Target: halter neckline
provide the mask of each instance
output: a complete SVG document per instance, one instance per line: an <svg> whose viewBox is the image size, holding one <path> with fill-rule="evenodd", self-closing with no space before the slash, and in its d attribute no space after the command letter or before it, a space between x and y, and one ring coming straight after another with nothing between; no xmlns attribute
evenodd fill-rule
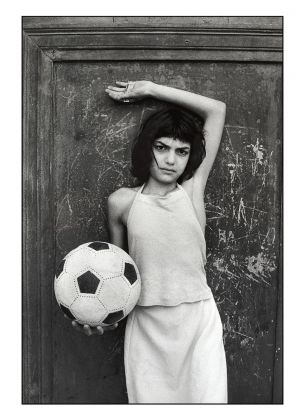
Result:
<svg viewBox="0 0 305 420"><path fill-rule="evenodd" d="M138 193L142 195L141 196L153 197L160 198L166 198L182 190L182 187L177 182L177 188L171 191L164 195L154 194L146 194L142 192L146 184L144 183L139 190Z"/></svg>

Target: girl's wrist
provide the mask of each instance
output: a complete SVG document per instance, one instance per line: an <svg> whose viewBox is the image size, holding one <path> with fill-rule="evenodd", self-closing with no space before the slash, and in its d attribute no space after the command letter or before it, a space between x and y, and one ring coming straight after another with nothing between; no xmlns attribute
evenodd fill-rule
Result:
<svg viewBox="0 0 305 420"><path fill-rule="evenodd" d="M161 100L172 102L176 102L176 100L179 94L179 98L180 96L182 91L165 85L158 84L150 81L147 87L148 91L148 96L156 99Z"/></svg>
<svg viewBox="0 0 305 420"><path fill-rule="evenodd" d="M147 84L146 93L148 97L156 97L157 86L159 86L155 83L150 81Z"/></svg>

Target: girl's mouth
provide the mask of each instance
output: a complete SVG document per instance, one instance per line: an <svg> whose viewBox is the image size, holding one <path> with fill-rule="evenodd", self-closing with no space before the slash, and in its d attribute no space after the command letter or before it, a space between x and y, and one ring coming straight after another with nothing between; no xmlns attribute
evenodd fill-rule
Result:
<svg viewBox="0 0 305 420"><path fill-rule="evenodd" d="M168 173L173 173L177 171L169 169L164 168L160 168L161 170Z"/></svg>

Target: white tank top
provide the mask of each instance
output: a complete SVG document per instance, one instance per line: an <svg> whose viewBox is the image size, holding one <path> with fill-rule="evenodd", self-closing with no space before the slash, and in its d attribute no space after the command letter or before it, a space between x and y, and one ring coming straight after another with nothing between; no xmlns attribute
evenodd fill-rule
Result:
<svg viewBox="0 0 305 420"><path fill-rule="evenodd" d="M212 298L212 291L207 284L204 266L206 262L206 246L204 234L198 220L192 203L186 191L177 183L177 189L164 196L143 194L144 183L138 191L130 209L127 222L128 244L130 255L138 266L142 282L141 292L138 305L147 306L155 305L174 306L184 302L192 302Z"/></svg>

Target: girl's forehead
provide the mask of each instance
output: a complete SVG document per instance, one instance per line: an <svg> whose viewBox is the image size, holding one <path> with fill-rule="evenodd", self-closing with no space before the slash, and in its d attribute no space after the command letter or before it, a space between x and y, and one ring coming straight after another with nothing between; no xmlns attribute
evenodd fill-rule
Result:
<svg viewBox="0 0 305 420"><path fill-rule="evenodd" d="M158 142L159 141L169 146L174 145L177 147L183 147L190 146L190 143L183 141L179 139L175 139L171 137L161 137L156 139L155 138L154 142Z"/></svg>

